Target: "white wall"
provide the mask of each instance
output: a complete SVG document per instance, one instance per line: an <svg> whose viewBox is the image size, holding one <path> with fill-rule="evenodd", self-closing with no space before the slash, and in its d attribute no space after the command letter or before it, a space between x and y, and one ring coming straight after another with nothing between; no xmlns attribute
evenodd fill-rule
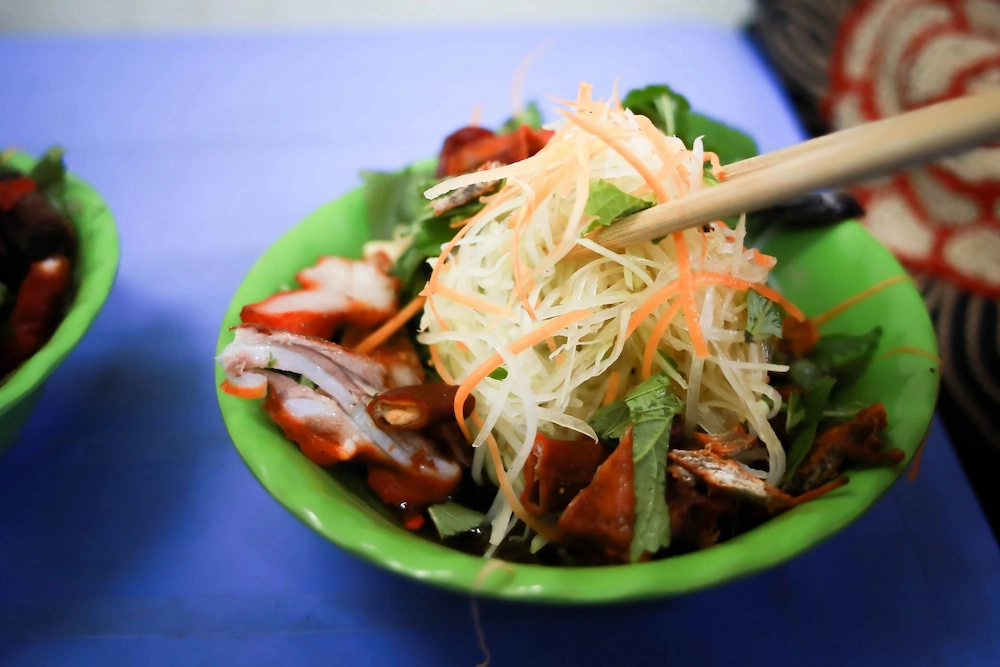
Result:
<svg viewBox="0 0 1000 667"><path fill-rule="evenodd" d="M493 0L487 2L464 0L0 0L0 31L129 31L207 29L312 28L395 26L438 26L575 23L592 24L651 21L663 22L675 18L691 18L737 25L746 21L751 13L752 0Z"/></svg>

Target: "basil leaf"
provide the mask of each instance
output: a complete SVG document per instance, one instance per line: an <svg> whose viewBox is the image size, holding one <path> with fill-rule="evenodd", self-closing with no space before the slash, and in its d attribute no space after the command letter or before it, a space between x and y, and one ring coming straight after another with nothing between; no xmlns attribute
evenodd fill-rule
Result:
<svg viewBox="0 0 1000 667"><path fill-rule="evenodd" d="M587 228L583 233L586 234L600 226L608 226L619 219L653 206L655 204L625 192L609 182L602 180L591 181L589 195L584 211L586 215L598 217Z"/></svg>
<svg viewBox="0 0 1000 667"><path fill-rule="evenodd" d="M781 338L781 327L783 315L775 303L751 289L747 294L747 321L745 336L747 342L761 342L773 337Z"/></svg>
<svg viewBox="0 0 1000 667"><path fill-rule="evenodd" d="M508 134L516 131L523 125L527 125L533 129L540 129L543 123L540 110L534 101L528 103L522 111L505 122L500 129L499 134Z"/></svg>
<svg viewBox="0 0 1000 667"><path fill-rule="evenodd" d="M822 336L807 356L792 363L789 373L792 381L808 390L813 382L824 375L830 375L839 381L839 387L848 386L858 379L866 370L880 341L882 331L879 326L867 333L859 335L835 334Z"/></svg>
<svg viewBox="0 0 1000 667"><path fill-rule="evenodd" d="M673 417L683 411L683 402L670 391L670 379L664 374L656 374L627 394L624 401L628 408L633 426L633 481L635 496L635 519L634 534L629 557L634 563L646 552L653 554L670 544L670 518L666 500L666 465Z"/></svg>
<svg viewBox="0 0 1000 667"><path fill-rule="evenodd" d="M702 136L704 149L716 153L723 165L754 156L759 151L753 139L741 131L704 115L692 111L688 100L665 85L654 85L630 91L622 101L623 106L638 114L648 117L654 125L666 134L676 136L690 148L697 137Z"/></svg>
<svg viewBox="0 0 1000 667"><path fill-rule="evenodd" d="M489 374L488 377L493 379L500 380L505 380L508 376L508 372L505 368L501 366L496 369Z"/></svg>
<svg viewBox="0 0 1000 667"><path fill-rule="evenodd" d="M628 407L623 400L619 399L600 407L591 417L589 423L601 440L621 439L630 421L630 416Z"/></svg>
<svg viewBox="0 0 1000 667"><path fill-rule="evenodd" d="M802 404L802 400L800 396L797 392L792 392L783 407L786 413L786 433L792 433L794 428L805 418L805 409Z"/></svg>
<svg viewBox="0 0 1000 667"><path fill-rule="evenodd" d="M443 504L433 505L428 508L428 513L436 528L441 540L452 536L478 529L484 521L484 515L480 513L453 502L448 502Z"/></svg>
<svg viewBox="0 0 1000 667"><path fill-rule="evenodd" d="M836 381L833 377L827 375L815 380L802 397L804 416L800 427L793 441L788 453L785 473L782 481L786 482L790 480L809 452L816 438L816 432Z"/></svg>
<svg viewBox="0 0 1000 667"><path fill-rule="evenodd" d="M676 136L680 136L680 122L690 111L690 104L686 98L672 90L669 86L660 84L633 90L628 93L622 101L623 106L637 114L645 116L651 120L653 124L667 134Z"/></svg>

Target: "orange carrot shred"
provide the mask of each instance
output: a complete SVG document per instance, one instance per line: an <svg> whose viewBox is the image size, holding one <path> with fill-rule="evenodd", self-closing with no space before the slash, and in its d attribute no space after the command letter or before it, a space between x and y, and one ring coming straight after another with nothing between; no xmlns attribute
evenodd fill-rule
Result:
<svg viewBox="0 0 1000 667"><path fill-rule="evenodd" d="M873 286L866 289L858 294L848 298L824 313L812 318L814 325L819 326L833 318L852 306L882 290L890 286L900 282L913 280L907 275L898 275L882 281Z"/></svg>
<svg viewBox="0 0 1000 667"><path fill-rule="evenodd" d="M499 485L514 514L523 522L544 538L550 541L557 541L558 533L556 526L540 521L525 510L512 486L504 466L497 441L491 433L487 435L486 441L489 449ZM481 430L485 424L477 413L473 412L471 418Z"/></svg>
<svg viewBox="0 0 1000 667"><path fill-rule="evenodd" d="M939 366L942 364L941 358L934 354L922 349L910 346L901 346L887 351L874 357L873 360L879 360L903 353L908 354L912 354L924 357L934 362Z"/></svg>
<svg viewBox="0 0 1000 667"><path fill-rule="evenodd" d="M456 420L466 438L471 441L472 437L464 418L464 410L465 402L476 386L504 363L499 353L494 353L468 375L459 386L454 401ZM507 348L510 354L516 355L543 341L560 330L594 313L589 310L575 310L560 316L546 322L531 332L509 344Z"/></svg>
<svg viewBox="0 0 1000 667"><path fill-rule="evenodd" d="M651 334L644 351L642 367L642 376L643 380L649 379L652 374L652 365L660 343L667 329L680 310L682 304L679 300L670 305L660 320L658 321Z"/></svg>
<svg viewBox="0 0 1000 667"><path fill-rule="evenodd" d="M421 311L427 298L420 295L411 301L380 327L370 334L354 348L355 353L366 354L372 351L382 344L401 328L413 317Z"/></svg>
<svg viewBox="0 0 1000 667"><path fill-rule="evenodd" d="M620 382L620 373L616 371L612 371L609 375L608 383L604 397L602 401L602 405L606 405L616 400Z"/></svg>
<svg viewBox="0 0 1000 667"><path fill-rule="evenodd" d="M435 370L444 382L451 385L456 384L454 379L444 366L442 361L436 344L428 344L431 360Z"/></svg>

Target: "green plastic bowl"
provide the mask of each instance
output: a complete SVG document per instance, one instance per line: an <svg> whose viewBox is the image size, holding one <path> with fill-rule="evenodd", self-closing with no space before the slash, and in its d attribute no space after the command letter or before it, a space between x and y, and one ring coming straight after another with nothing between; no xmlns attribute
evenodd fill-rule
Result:
<svg viewBox="0 0 1000 667"><path fill-rule="evenodd" d="M362 478L345 469L325 470L309 462L269 419L258 402L237 399L219 391L219 401L225 423L239 453L261 484L288 510L315 531L350 552L398 574L446 588L519 601L585 604L672 596L720 584L773 567L813 547L857 519L892 485L906 466L852 471L850 484L780 516L745 535L703 551L649 563L602 567L564 568L512 564L480 577L486 561L419 538L405 530L367 489ZM904 272L892 255L856 223L850 222L823 229L802 231L776 230L762 247L780 259L774 277L785 294L810 314L817 314L880 281ZM359 188L319 209L276 242L253 267L232 300L219 334L218 351L233 339L230 327L238 324L241 306L264 298L294 280L294 273L327 254L357 257L368 232L363 194ZM889 416L888 445L901 448L910 460L927 434L937 397L939 381L937 364L914 354L897 354L875 361L853 391L854 396L885 403ZM920 295L910 282L902 282L874 295L830 322L822 331L864 332L879 324L885 329L880 352L907 345L937 355L934 331ZM218 382L225 377L217 367Z"/></svg>
<svg viewBox="0 0 1000 667"><path fill-rule="evenodd" d="M0 455L4 452L15 440L41 395L45 382L79 342L91 325L109 296L117 271L119 259L119 241L114 219L102 198L92 187L73 175L68 176L67 197L75 207L72 219L79 237L79 248L75 271L75 293L67 313L48 343L17 370L0 387ZM34 158L16 152L4 163L22 171L30 170L35 163Z"/></svg>

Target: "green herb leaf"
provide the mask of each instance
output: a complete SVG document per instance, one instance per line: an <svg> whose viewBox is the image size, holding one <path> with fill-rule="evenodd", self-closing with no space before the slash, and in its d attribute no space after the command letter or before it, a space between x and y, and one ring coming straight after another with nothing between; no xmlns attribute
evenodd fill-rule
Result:
<svg viewBox="0 0 1000 667"><path fill-rule="evenodd" d="M499 380L503 380L507 378L508 372L505 368L501 366L489 374L488 377L494 379Z"/></svg>
<svg viewBox="0 0 1000 667"><path fill-rule="evenodd" d="M673 417L683 411L683 402L670 391L670 378L662 373L653 376L628 393L624 400L628 408L633 426L633 452L635 503L635 526L630 558L634 563L646 552L653 554L670 544L670 518L665 496L667 456Z"/></svg>
<svg viewBox="0 0 1000 667"><path fill-rule="evenodd" d="M584 233L588 233L599 226L608 226L617 220L651 207L655 204L623 191L608 181L600 180L593 180L590 185L590 191L584 211L586 215L598 217L587 228Z"/></svg>
<svg viewBox="0 0 1000 667"><path fill-rule="evenodd" d="M792 363L789 373L790 378L797 384L808 390L814 382L826 374L832 376L839 382L838 389L848 386L858 379L866 370L880 341L882 331L879 326L869 332L861 335L834 334L822 336L813 349L807 356Z"/></svg>
<svg viewBox="0 0 1000 667"><path fill-rule="evenodd" d="M396 172L361 171L368 220L372 239L381 240L392 238L393 233L399 225L409 224L428 209L428 203L422 192L434 181L434 166L411 166Z"/></svg>
<svg viewBox="0 0 1000 667"><path fill-rule="evenodd" d="M450 225L455 221L464 220L474 215L485 206L483 202L476 200L450 210L438 215L428 214L417 219L413 224L414 246L426 257L435 257L440 254L442 246L451 241L458 230Z"/></svg>
<svg viewBox="0 0 1000 667"><path fill-rule="evenodd" d="M667 363L672 369L677 370L678 366L678 362L670 356L662 349L657 349L659 356L667 362Z"/></svg>
<svg viewBox="0 0 1000 667"><path fill-rule="evenodd" d="M629 409L624 400L619 399L601 407L590 417L589 424L601 440L621 439L630 421Z"/></svg>
<svg viewBox="0 0 1000 667"><path fill-rule="evenodd" d="M716 153L722 163L727 164L757 155L757 146L753 139L741 131L703 115L692 111L689 101L665 85L654 85L630 91L622 101L624 107L647 117L664 133L679 137L689 148L697 137L702 136L704 149Z"/></svg>
<svg viewBox="0 0 1000 667"><path fill-rule="evenodd" d="M729 164L758 155L758 150L755 141L748 135L719 121L710 118L701 114L692 112L687 114L682 121L682 138L689 147L698 136L703 136L703 146L706 151L716 152L722 164Z"/></svg>
<svg viewBox="0 0 1000 667"><path fill-rule="evenodd" d="M690 104L686 98L672 90L668 85L652 85L644 88L636 89L629 92L622 101L624 107L650 119L654 125L669 135L680 136L680 122L691 110Z"/></svg>
<svg viewBox="0 0 1000 667"><path fill-rule="evenodd" d="M747 294L747 322L745 337L747 342L762 342L771 337L781 337L781 327L783 315L779 307L772 301L751 289Z"/></svg>
<svg viewBox="0 0 1000 667"><path fill-rule="evenodd" d="M792 433L795 428L805 417L805 409L802 404L802 400L800 396L797 392L792 392L783 406L782 406L786 413L786 426L785 424L786 433Z"/></svg>
<svg viewBox="0 0 1000 667"><path fill-rule="evenodd" d="M428 508L428 513L436 528L442 540L458 534L469 532L478 529L486 517L481 513L462 506L453 502L447 502L442 504L433 505Z"/></svg>
<svg viewBox="0 0 1000 667"><path fill-rule="evenodd" d="M809 452L816 437L816 432L836 381L833 377L826 375L815 380L802 397L802 407L804 414L800 427L793 441L788 453L785 475L782 481L790 480Z"/></svg>
<svg viewBox="0 0 1000 667"><path fill-rule="evenodd" d="M536 103L532 101L527 104L520 114L518 114L507 120L500 129L499 134L508 134L516 131L523 125L527 125L533 129L540 129L543 123L540 111Z"/></svg>
<svg viewBox="0 0 1000 667"><path fill-rule="evenodd" d="M62 147L56 146L47 150L35 165L29 174L40 190L48 190L64 183L67 171L64 159L64 151Z"/></svg>
<svg viewBox="0 0 1000 667"><path fill-rule="evenodd" d="M871 403L860 401L850 401L843 403L832 403L825 406L822 414L822 418L840 422L850 420L860 411L866 408L870 407Z"/></svg>

